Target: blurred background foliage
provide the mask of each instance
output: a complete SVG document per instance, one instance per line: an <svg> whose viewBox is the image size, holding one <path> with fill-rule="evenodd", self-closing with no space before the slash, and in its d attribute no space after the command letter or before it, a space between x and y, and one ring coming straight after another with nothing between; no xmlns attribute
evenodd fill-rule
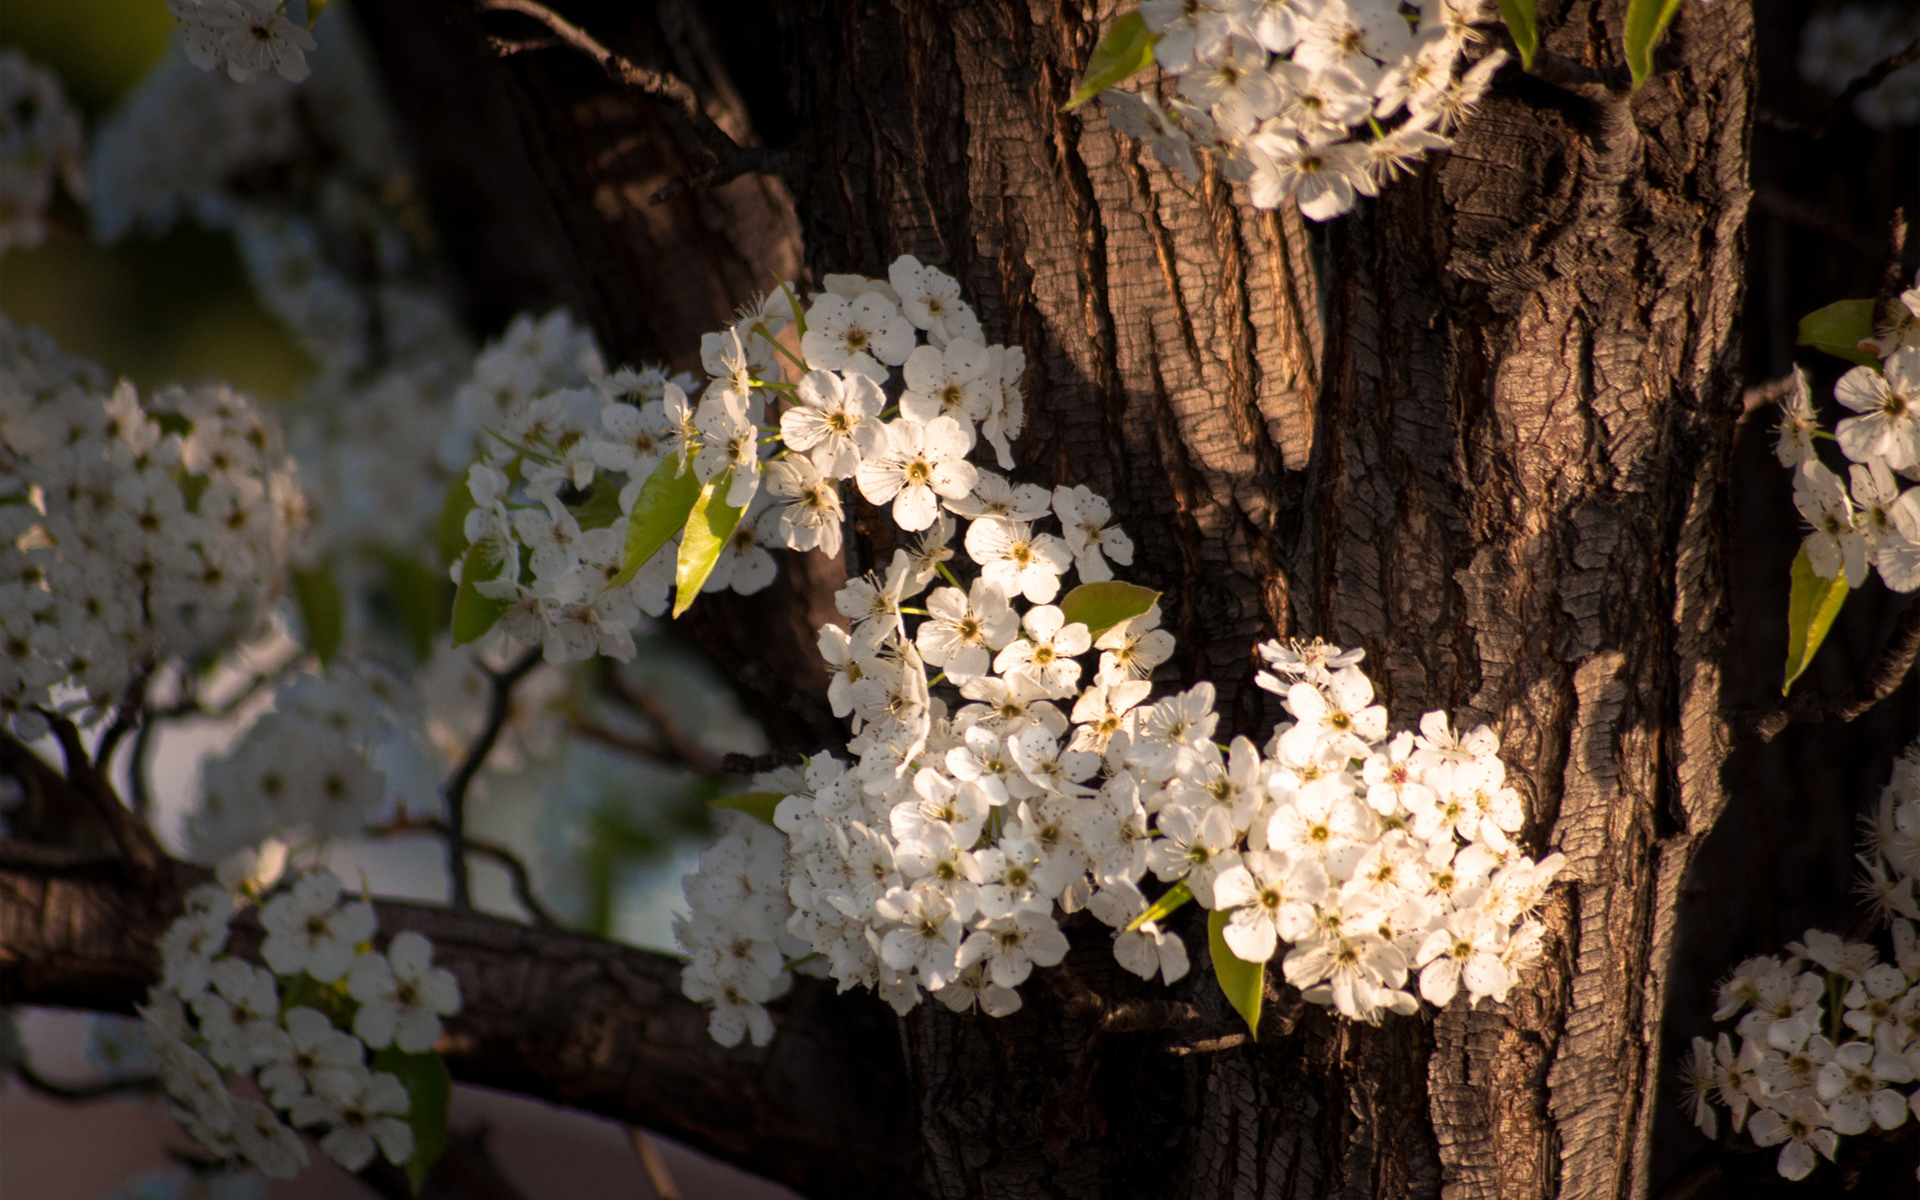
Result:
<svg viewBox="0 0 1920 1200"><path fill-rule="evenodd" d="M19 322L44 328L67 350L101 362L143 388L219 379L268 401L289 397L313 366L285 329L257 303L229 236L182 225L158 239L136 233L115 246L98 245L87 236L83 212L62 197L57 227L40 247L0 258L0 310ZM0 46L14 47L57 72L88 123L89 133L167 49L176 25L162 0L0 0Z"/></svg>

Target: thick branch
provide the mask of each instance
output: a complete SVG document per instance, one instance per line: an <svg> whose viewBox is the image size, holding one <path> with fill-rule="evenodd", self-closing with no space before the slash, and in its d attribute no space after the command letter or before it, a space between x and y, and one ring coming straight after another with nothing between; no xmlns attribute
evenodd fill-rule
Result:
<svg viewBox="0 0 1920 1200"><path fill-rule="evenodd" d="M436 961L455 971L466 1005L449 1023L440 1047L455 1078L595 1112L655 1130L813 1195L906 1196L914 1193L919 1179L892 1018L866 995L836 997L830 984L805 979L775 1008L776 1038L766 1049L720 1047L707 1035L707 1010L680 995L680 964L669 956L454 909L379 901L382 935L415 929L434 940ZM62 874L0 868L0 1004L36 1004L125 1012L141 1001L157 970L156 944L188 887L207 878L201 869L170 861L144 881L118 866ZM240 922L229 947L249 953L258 931Z"/></svg>
<svg viewBox="0 0 1920 1200"><path fill-rule="evenodd" d="M1742 714L1738 724L1743 735L1769 742L1791 724L1853 721L1892 694L1901 686L1920 654L1920 602L1910 603L1903 611L1888 642L1851 692L1838 696L1804 696L1770 710Z"/></svg>

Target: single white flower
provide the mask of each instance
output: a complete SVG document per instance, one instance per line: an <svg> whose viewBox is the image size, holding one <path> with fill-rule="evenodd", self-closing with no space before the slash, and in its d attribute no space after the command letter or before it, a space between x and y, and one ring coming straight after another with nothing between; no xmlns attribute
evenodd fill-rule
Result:
<svg viewBox="0 0 1920 1200"><path fill-rule="evenodd" d="M423 1053L431 1050L440 1033L441 1018L458 1012L461 1003L458 983L450 970L433 967L431 941L414 931L404 931L393 938L385 955L370 953L358 956L347 976L347 991L361 1005L354 1018L354 1033L375 1050L393 1044L406 1053Z"/></svg>
<svg viewBox="0 0 1920 1200"><path fill-rule="evenodd" d="M267 935L261 946L261 956L276 974L286 978L304 972L323 984L341 978L352 964L357 946L371 938L377 922L371 905L360 900L341 904L341 884L336 876L324 871L303 876L290 892L270 899L261 909L260 922Z"/></svg>
<svg viewBox="0 0 1920 1200"><path fill-rule="evenodd" d="M795 390L800 403L781 414L781 437L790 449L809 453L815 467L830 480L851 477L882 435L879 415L886 401L876 382L862 375L813 370L803 377Z"/></svg>
<svg viewBox="0 0 1920 1200"><path fill-rule="evenodd" d="M768 464L766 471L768 492L774 496L790 502L777 509L778 535L784 546L797 550L817 549L830 558L840 554L844 516L837 486L806 457L790 455Z"/></svg>
<svg viewBox="0 0 1920 1200"><path fill-rule="evenodd" d="M845 372L866 377L877 384L887 379L886 367L903 365L917 342L913 326L900 314L896 302L877 292L868 291L851 300L829 292L816 297L807 314L807 331L801 341L801 352L810 368Z"/></svg>
<svg viewBox="0 0 1920 1200"><path fill-rule="evenodd" d="M1920 347L1898 348L1882 362L1879 370L1861 365L1847 372L1837 383L1834 396L1842 405L1861 415L1844 419L1837 424L1834 434L1843 452L1856 462L1878 457L1897 470L1920 464Z"/></svg>
<svg viewBox="0 0 1920 1200"><path fill-rule="evenodd" d="M862 494L876 506L891 503L894 522L909 532L926 529L938 518L940 501L965 498L976 482L976 469L964 459L973 444L969 431L951 417L939 416L924 424L902 419L884 426L884 436L855 473Z"/></svg>
<svg viewBox="0 0 1920 1200"><path fill-rule="evenodd" d="M1052 507L1060 521L1064 537L1074 556L1076 567L1083 583L1111 580L1112 572L1106 561L1108 557L1122 565L1131 565L1133 554L1132 542L1120 528L1108 525L1112 512L1107 501L1084 486L1055 488Z"/></svg>
<svg viewBox="0 0 1920 1200"><path fill-rule="evenodd" d="M1066 542L1051 534L1035 534L1027 523L982 518L970 524L964 543L971 559L982 568L982 576L1000 587L1008 596L1023 595L1033 604L1049 604L1059 592L1059 577L1072 564L1072 553Z"/></svg>
<svg viewBox="0 0 1920 1200"><path fill-rule="evenodd" d="M323 1127L328 1131L319 1139L320 1148L349 1171L360 1171L372 1161L377 1150L395 1165L403 1165L413 1156L414 1140L411 1126L402 1118L411 1109L408 1093L395 1075L387 1072L368 1072L363 1067L334 1080L332 1090L296 1101L289 1114L295 1124L305 1127Z"/></svg>
<svg viewBox="0 0 1920 1200"><path fill-rule="evenodd" d="M927 598L929 617L916 630L916 642L926 663L943 668L951 678L986 675L993 654L1004 648L1018 635L1020 620L999 588L989 580L977 579L966 594L951 586L935 589Z"/></svg>
<svg viewBox="0 0 1920 1200"><path fill-rule="evenodd" d="M1813 571L1822 578L1833 579L1844 575L1850 587L1859 587L1865 580L1869 563L1868 542L1857 524L1847 489L1838 476L1817 461L1807 461L1797 469L1794 479L1794 502L1803 517L1813 528L1804 545Z"/></svg>

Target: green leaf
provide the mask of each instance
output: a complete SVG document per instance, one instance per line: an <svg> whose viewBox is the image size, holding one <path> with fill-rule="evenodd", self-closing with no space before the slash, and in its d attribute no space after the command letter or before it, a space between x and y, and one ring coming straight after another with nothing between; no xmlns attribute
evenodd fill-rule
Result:
<svg viewBox="0 0 1920 1200"><path fill-rule="evenodd" d="M681 473L678 457L667 457L657 466L643 485L630 512L620 571L608 586L622 586L683 527L701 494L700 484L690 469Z"/></svg>
<svg viewBox="0 0 1920 1200"><path fill-rule="evenodd" d="M296 601L307 636L307 644L324 665L330 663L340 647L344 630L344 607L341 593L329 567L324 563L312 569L296 569L291 572L291 580Z"/></svg>
<svg viewBox="0 0 1920 1200"><path fill-rule="evenodd" d="M484 635L508 608L508 602L481 595L474 585L497 578L503 565L498 548L486 541L470 547L463 564L461 577L455 597L452 618L452 632L455 645L465 645Z"/></svg>
<svg viewBox="0 0 1920 1200"><path fill-rule="evenodd" d="M1843 570L1832 580L1822 579L1815 573L1803 544L1792 565L1788 620L1789 624L1789 645L1782 694L1786 696L1794 682L1805 670L1822 643L1850 590Z"/></svg>
<svg viewBox="0 0 1920 1200"><path fill-rule="evenodd" d="M307 27L311 30L324 10L328 7L330 0L307 0Z"/></svg>
<svg viewBox="0 0 1920 1200"><path fill-rule="evenodd" d="M385 558L388 586L394 607L408 633L410 645L417 661L425 663L431 656L434 635L446 624L449 613L447 575L420 562L397 554L387 554Z"/></svg>
<svg viewBox="0 0 1920 1200"><path fill-rule="evenodd" d="M1874 301L1869 298L1834 302L1806 315L1799 323L1797 343L1861 365L1878 366L1879 359L1869 351L1860 348L1860 343L1874 336Z"/></svg>
<svg viewBox="0 0 1920 1200"><path fill-rule="evenodd" d="M375 1053L371 1069L393 1073L408 1093L410 1104L407 1120L413 1131L414 1153L405 1166L415 1196L419 1196L429 1170L444 1148L447 1138L448 1112L451 1089L450 1075L439 1053L405 1054L393 1045Z"/></svg>
<svg viewBox="0 0 1920 1200"><path fill-rule="evenodd" d="M780 801L786 798L784 793L762 791L736 794L708 801L710 807L733 810L743 812L768 825L773 825L773 813Z"/></svg>
<svg viewBox="0 0 1920 1200"><path fill-rule="evenodd" d="M173 411L161 410L148 413L165 434L188 435L192 430L193 426L191 421L183 415Z"/></svg>
<svg viewBox="0 0 1920 1200"><path fill-rule="evenodd" d="M1063 111L1071 110L1083 104L1101 91L1118 84L1149 65L1153 58L1153 48L1161 38L1148 30L1137 10L1115 20L1092 54L1080 86L1063 107Z"/></svg>
<svg viewBox="0 0 1920 1200"><path fill-rule="evenodd" d="M1629 0L1623 39L1625 52L1632 78L1632 86L1636 91L1652 74L1652 53L1680 6L1680 0Z"/></svg>
<svg viewBox="0 0 1920 1200"><path fill-rule="evenodd" d="M451 483L436 520L435 535L436 548L442 565L450 567L464 552L468 543L464 528L466 516L475 507L465 474L463 473Z"/></svg>
<svg viewBox="0 0 1920 1200"><path fill-rule="evenodd" d="M703 486L687 520L678 555L675 584L675 600L672 616L678 618L691 605L716 564L720 554L738 526L744 509L728 507L722 499L730 486L732 471L727 471Z"/></svg>
<svg viewBox="0 0 1920 1200"><path fill-rule="evenodd" d="M619 506L619 488L606 475L600 475L591 486L584 500L570 508L577 522L583 531L609 527L623 515Z"/></svg>
<svg viewBox="0 0 1920 1200"><path fill-rule="evenodd" d="M1497 0L1498 8L1520 56L1523 68L1530 70L1538 45L1538 34L1536 16L1535 0Z"/></svg>
<svg viewBox="0 0 1920 1200"><path fill-rule="evenodd" d="M1257 1040L1257 1031L1263 1000L1265 963L1247 963L1234 955L1224 940L1223 931L1228 918L1225 912L1216 910L1209 913L1208 930L1210 954L1218 983L1229 1002L1248 1024L1250 1036Z"/></svg>
<svg viewBox="0 0 1920 1200"><path fill-rule="evenodd" d="M1137 930L1146 923L1160 921L1195 898L1186 879L1182 879L1127 925L1125 931L1130 932Z"/></svg>
<svg viewBox="0 0 1920 1200"><path fill-rule="evenodd" d="M1144 587L1119 581L1107 581L1080 585L1071 590L1059 603L1067 623L1084 623L1092 636L1097 636L1114 625L1147 612L1159 599L1160 593Z"/></svg>

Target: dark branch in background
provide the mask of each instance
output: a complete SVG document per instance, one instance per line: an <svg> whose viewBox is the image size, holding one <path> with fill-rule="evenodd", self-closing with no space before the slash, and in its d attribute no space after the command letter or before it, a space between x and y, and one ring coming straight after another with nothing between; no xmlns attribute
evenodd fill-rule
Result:
<svg viewBox="0 0 1920 1200"><path fill-rule="evenodd" d="M597 683L601 692L652 726L655 738L647 739L608 729L583 717L576 717L572 724L577 731L612 748L672 765L681 765L705 775L714 776L737 773L729 762L730 757L714 752L685 730L660 697L625 680L611 661L603 660Z"/></svg>
<svg viewBox="0 0 1920 1200"><path fill-rule="evenodd" d="M515 897L528 912L536 924L551 928L563 927L538 898L532 887L530 873L524 861L510 849L500 844L464 836L463 841L466 852L497 861L509 872ZM383 825L370 827L365 831L369 836L390 837L415 832L428 833L444 838L452 838L448 823L436 818L419 819L403 815L395 820Z"/></svg>
<svg viewBox="0 0 1920 1200"><path fill-rule="evenodd" d="M510 713L512 689L541 662L541 648L533 647L503 671L488 671L490 687L489 708L486 724L445 786L448 817L446 832L448 867L451 882L452 904L459 909L471 909L470 879L468 874L465 800L472 781L493 749Z"/></svg>
<svg viewBox="0 0 1920 1200"><path fill-rule="evenodd" d="M1836 697L1804 697L1770 710L1739 714L1735 724L1743 736L1769 742L1791 724L1855 720L1898 689L1920 655L1920 600L1914 600L1902 611L1890 639L1851 693Z"/></svg>
<svg viewBox="0 0 1920 1200"><path fill-rule="evenodd" d="M1901 293L1906 276L1905 259L1909 233L1909 225L1904 207L1896 207L1890 219L1886 246L1887 260L1873 312L1876 320L1886 311L1894 298ZM1916 40L1915 46L1920 48L1920 40Z"/></svg>
<svg viewBox="0 0 1920 1200"><path fill-rule="evenodd" d="M1754 209L1797 226L1819 233L1861 253L1877 255L1885 250L1884 244L1840 218L1824 205L1791 194L1779 187L1771 184L1763 184L1754 191L1753 202Z"/></svg>
<svg viewBox="0 0 1920 1200"><path fill-rule="evenodd" d="M112 756L122 738L140 723L147 684L151 676L151 668L141 672L130 684L109 725L98 743L94 759L94 769L103 773L109 770Z"/></svg>
<svg viewBox="0 0 1920 1200"><path fill-rule="evenodd" d="M1878 87L1888 76L1920 59L1920 37L1916 37L1903 48L1890 55L1850 82L1812 120L1804 121L1788 118L1763 110L1756 112L1756 123L1777 132L1808 135L1815 139L1823 138L1833 121L1860 97Z"/></svg>
<svg viewBox="0 0 1920 1200"><path fill-rule="evenodd" d="M788 154L764 147L739 145L707 115L690 85L672 73L645 68L611 51L593 36L534 0L478 0L476 7L481 13L513 13L536 21L551 32L551 36L524 41L488 35L487 42L501 56L554 48L565 48L592 58L610 78L628 91L658 104L678 136L712 160L703 172L673 180L651 197L658 204L696 183L713 188L748 173L778 174L787 166Z"/></svg>

